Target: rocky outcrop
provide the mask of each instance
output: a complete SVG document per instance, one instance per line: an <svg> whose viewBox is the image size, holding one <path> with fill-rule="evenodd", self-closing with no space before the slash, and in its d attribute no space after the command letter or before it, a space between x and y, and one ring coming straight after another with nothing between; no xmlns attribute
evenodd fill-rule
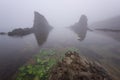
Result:
<svg viewBox="0 0 120 80"><path fill-rule="evenodd" d="M73 29L76 31L80 31L78 32L85 30L87 30L88 23L86 22L88 21L87 16L83 15L80 17L80 20L72 26L72 30Z"/></svg>
<svg viewBox="0 0 120 80"><path fill-rule="evenodd" d="M12 30L14 31L8 32L9 37L10 36L24 36L29 34L32 33L32 29L31 28L27 28L21 29L23 28L20 28L16 29Z"/></svg>
<svg viewBox="0 0 120 80"><path fill-rule="evenodd" d="M0 35L5 35L7 33L3 32L0 32Z"/></svg>
<svg viewBox="0 0 120 80"><path fill-rule="evenodd" d="M51 30L49 29L53 29L52 28L48 23L44 16L37 12L34 12L34 23L32 28L26 28L22 29L22 28L15 29L10 32L8 32L8 35L11 36L23 36L33 33L41 35L40 34L42 35L46 34ZM41 33L42 33L43 34L41 34Z"/></svg>
<svg viewBox="0 0 120 80"><path fill-rule="evenodd" d="M80 26L83 27L81 26L86 27L88 26L88 22L87 24L88 20L86 15L82 15L79 21Z"/></svg>
<svg viewBox="0 0 120 80"><path fill-rule="evenodd" d="M88 27L88 25L87 20L88 22L87 16L83 15L82 15L79 21L72 26L71 27L73 31L77 34L79 34L77 35L81 38L79 39L80 41L84 40L87 33Z"/></svg>
<svg viewBox="0 0 120 80"><path fill-rule="evenodd" d="M36 32L42 33L47 32L51 29L52 29L52 28L47 21L44 16L37 12L34 12L34 18L33 31Z"/></svg>
<svg viewBox="0 0 120 80"><path fill-rule="evenodd" d="M32 29L37 41L40 47L45 41L46 41L49 33L52 28L49 24L45 17L39 13L38 12L34 12L34 21L33 28Z"/></svg>
<svg viewBox="0 0 120 80"><path fill-rule="evenodd" d="M62 61L57 63L57 65L56 65L51 69L49 79L47 80L112 80L108 74L101 65L96 62L92 62L92 61L86 59L85 57L79 56L79 54L75 52L67 52L65 55L65 57Z"/></svg>

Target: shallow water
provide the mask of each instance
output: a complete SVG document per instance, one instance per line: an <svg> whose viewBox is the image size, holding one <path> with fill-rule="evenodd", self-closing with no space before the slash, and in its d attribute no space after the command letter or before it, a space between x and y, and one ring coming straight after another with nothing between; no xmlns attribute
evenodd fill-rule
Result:
<svg viewBox="0 0 120 80"><path fill-rule="evenodd" d="M87 31L84 33L80 33L79 35L71 30L67 28L57 28L50 31L50 32L44 35L44 33L41 37L41 35L32 34L22 37L10 37L6 35L0 35L0 80L10 80L10 77L15 73L18 68L26 62L34 55L38 53L41 48L56 49L75 48L79 49L80 50L80 54L85 56L91 59L98 61L103 64L105 68L117 77L120 75L120 42L117 41L108 36L103 35L93 31Z"/></svg>

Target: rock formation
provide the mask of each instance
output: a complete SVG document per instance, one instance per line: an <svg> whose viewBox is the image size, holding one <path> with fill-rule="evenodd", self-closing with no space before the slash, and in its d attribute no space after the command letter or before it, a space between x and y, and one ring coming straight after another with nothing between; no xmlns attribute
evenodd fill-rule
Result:
<svg viewBox="0 0 120 80"><path fill-rule="evenodd" d="M88 25L87 20L88 22L87 16L83 15L82 15L80 19L77 23L72 26L71 27L73 31L77 34L79 34L77 35L81 38L79 39L80 41L84 40L88 29Z"/></svg>
<svg viewBox="0 0 120 80"><path fill-rule="evenodd" d="M9 32L8 33L9 36L24 36L29 34L34 33L43 35L49 32L51 30L49 29L53 29L52 28L48 23L44 16L38 13L39 12L34 12L34 23L32 28L27 28L21 29L23 28L14 29L13 31ZM43 34L41 34L41 33L42 33Z"/></svg>
<svg viewBox="0 0 120 80"><path fill-rule="evenodd" d="M85 57L79 56L79 54L75 52L67 52L65 55L65 57L62 61L57 63L57 65L56 65L51 69L49 79L47 80L111 80L110 76L108 74L101 65L96 62L93 62L86 59Z"/></svg>
<svg viewBox="0 0 120 80"><path fill-rule="evenodd" d="M79 21L81 27L84 26L82 27L87 27L88 25L87 20L88 22L87 16L83 15L82 15Z"/></svg>
<svg viewBox="0 0 120 80"><path fill-rule="evenodd" d="M24 36L29 34L32 33L32 29L31 28L27 28L21 29L23 28L20 28L16 29L12 30L14 31L8 32L9 37L10 36Z"/></svg>
<svg viewBox="0 0 120 80"><path fill-rule="evenodd" d="M5 35L7 33L3 32L0 32L0 35Z"/></svg>
<svg viewBox="0 0 120 80"><path fill-rule="evenodd" d="M80 19L77 23L72 26L73 29L80 32L80 31L85 30L87 30L88 23L86 22L88 21L87 16L83 15L80 17Z"/></svg>
<svg viewBox="0 0 120 80"><path fill-rule="evenodd" d="M47 21L44 16L38 13L39 12L34 12L34 21L33 28L32 29L37 41L40 47L45 41L46 41L49 33L52 28Z"/></svg>
<svg viewBox="0 0 120 80"><path fill-rule="evenodd" d="M34 12L34 19L33 30L34 32L38 32L42 33L47 32L51 29L52 29L52 28L47 21L44 16L38 13L39 12Z"/></svg>

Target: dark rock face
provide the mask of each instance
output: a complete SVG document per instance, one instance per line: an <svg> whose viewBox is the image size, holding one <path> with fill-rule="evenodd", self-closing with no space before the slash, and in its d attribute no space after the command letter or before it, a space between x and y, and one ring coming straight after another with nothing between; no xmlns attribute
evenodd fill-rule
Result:
<svg viewBox="0 0 120 80"><path fill-rule="evenodd" d="M44 44L44 43L47 39L49 33L52 28L47 21L44 16L38 13L39 12L34 12L34 21L33 28L32 29L37 41L39 45L40 46Z"/></svg>
<svg viewBox="0 0 120 80"><path fill-rule="evenodd" d="M87 27L88 26L87 22L88 22L87 16L83 15L82 15L79 21L81 27L84 26L82 27Z"/></svg>
<svg viewBox="0 0 120 80"><path fill-rule="evenodd" d="M73 29L77 32L86 31L87 29L88 24L87 23L88 20L86 16L84 15L82 15L79 21L80 22L78 22L72 26L72 30Z"/></svg>
<svg viewBox="0 0 120 80"><path fill-rule="evenodd" d="M38 13L39 12L34 12L34 21L33 28L33 32L41 32L41 33L51 30L49 29L53 29L52 28L47 21L44 16Z"/></svg>
<svg viewBox="0 0 120 80"><path fill-rule="evenodd" d="M76 23L72 26L71 27L73 31L77 34L79 34L77 35L81 38L79 40L81 41L85 39L86 33L87 35L88 26L87 22L88 22L87 16L83 15L82 15L79 21L79 22Z"/></svg>

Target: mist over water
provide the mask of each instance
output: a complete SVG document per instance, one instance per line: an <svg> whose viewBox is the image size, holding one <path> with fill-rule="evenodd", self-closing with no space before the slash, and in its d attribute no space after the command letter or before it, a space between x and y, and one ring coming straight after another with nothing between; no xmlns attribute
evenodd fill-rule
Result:
<svg viewBox="0 0 120 80"><path fill-rule="evenodd" d="M91 24L94 22L102 20L116 16L119 16L120 12L120 5L119 7L120 1L118 0L83 0L0 0L0 32L4 31L7 32L15 28L23 27L21 28L28 27L32 27L33 25L33 12L36 11L37 11L45 16L50 24L54 27L66 27L71 25L78 21L81 15L84 14L88 16L89 22L87 23Z"/></svg>
<svg viewBox="0 0 120 80"><path fill-rule="evenodd" d="M95 61L102 63L105 68L113 75L116 80L119 80L120 68L120 49L119 51L120 45L120 4L119 6L120 2L119 0L18 0L0 0L0 80L11 80L10 78L15 74L18 69L30 60L37 54L39 54L41 49L54 49L58 50L58 55L59 54L59 50L64 51L65 49L72 48L78 49L80 54L81 55L85 56Z"/></svg>

